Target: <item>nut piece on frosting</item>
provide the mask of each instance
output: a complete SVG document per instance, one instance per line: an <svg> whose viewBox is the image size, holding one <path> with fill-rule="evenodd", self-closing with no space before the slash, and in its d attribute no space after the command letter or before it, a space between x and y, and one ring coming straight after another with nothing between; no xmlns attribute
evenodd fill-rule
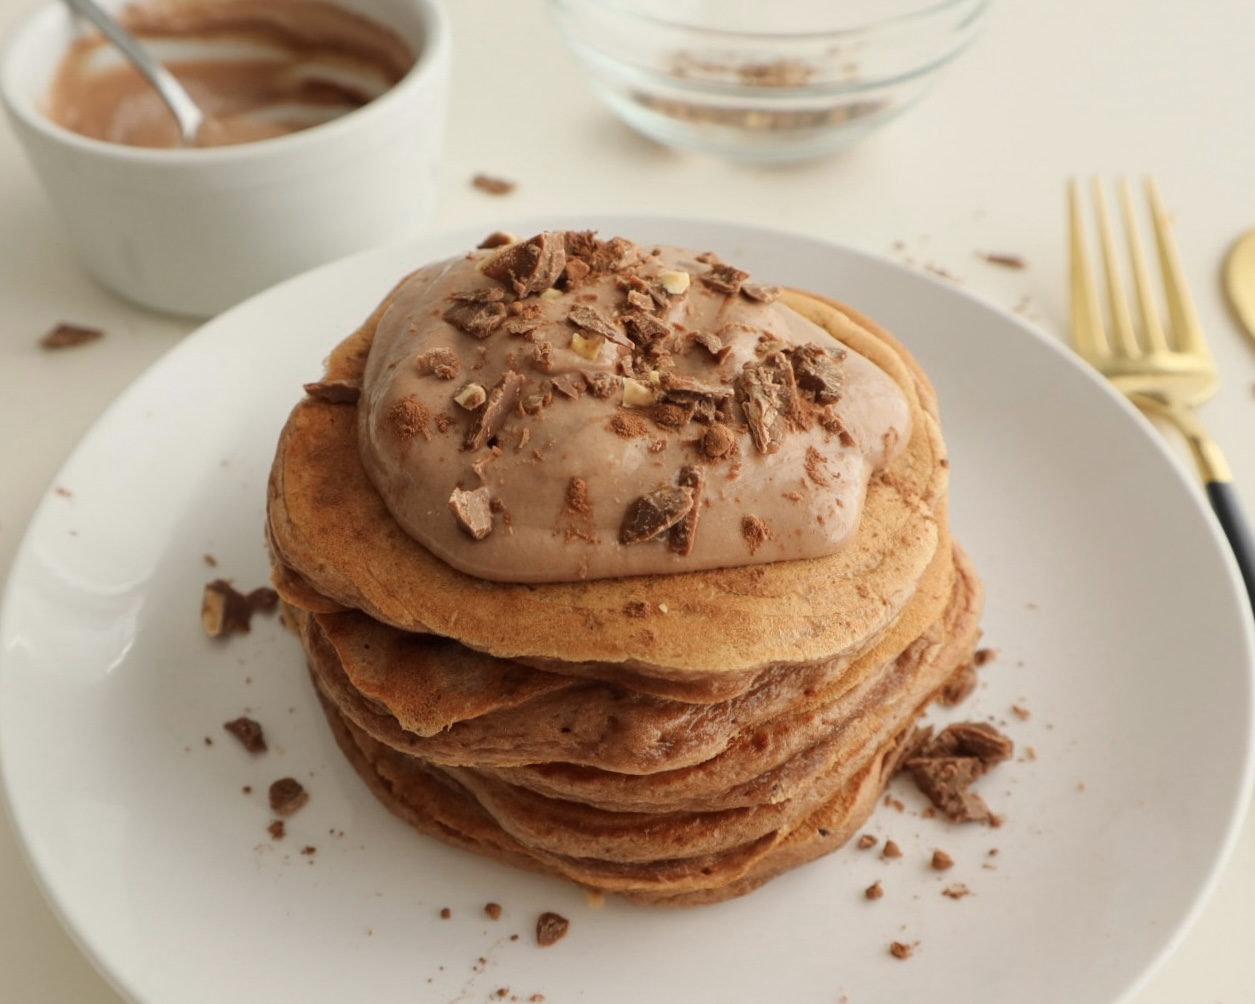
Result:
<svg viewBox="0 0 1255 1004"><path fill-rule="evenodd" d="M678 572L822 556L843 547L857 529L864 492L874 471L890 463L910 437L910 407L894 379L789 306L779 288L752 282L750 273L706 253L599 238L592 233L552 231L486 248L423 268L402 283L374 332L358 409L360 454L368 475L401 528L440 559L468 574L499 581L557 581ZM566 523L565 485L583 478L593 512L574 534ZM425 418L410 436L396 422L402 413ZM771 527L746 546L745 519ZM493 533L495 512L510 514ZM441 381L462 379L455 394ZM807 477L822 466L824 479Z"/></svg>

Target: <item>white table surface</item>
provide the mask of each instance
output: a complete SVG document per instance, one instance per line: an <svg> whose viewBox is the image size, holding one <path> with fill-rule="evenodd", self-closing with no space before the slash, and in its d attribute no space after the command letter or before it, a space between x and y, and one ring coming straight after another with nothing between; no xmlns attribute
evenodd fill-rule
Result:
<svg viewBox="0 0 1255 1004"><path fill-rule="evenodd" d="M1255 218L1255 64L1255 2L1231 0L1152 4L1142 0L995 0L985 33L924 103L855 150L821 162L775 169L740 166L656 147L614 121L592 96L549 21L542 0L451 0L457 48L452 113L437 228L494 227L505 217L550 212L634 212L719 217L832 239L949 274L966 287L1062 339L1067 324L1064 183L1069 176L1155 173L1177 222L1177 237L1222 374L1222 387L1200 413L1230 459L1241 495L1255 514L1255 345L1240 332L1227 309L1217 274L1228 246ZM0 575L7 574L26 523L70 450L116 395L195 325L133 308L94 284L79 268L11 131L0 126ZM1255 1000L1255 823L1248 823L1214 893L1184 941L1134 998L1135 1004L1233 1004ZM102 1004L119 1001L63 931L36 886L8 824L0 821L0 1002ZM99 326L108 332L101 342L55 355L38 349L37 338L60 320ZM489 196L469 184L481 172L513 180L518 187L508 196ZM0 0L0 32L29 7L24 0ZM1017 271L989 264L982 252L1020 255L1028 266Z"/></svg>

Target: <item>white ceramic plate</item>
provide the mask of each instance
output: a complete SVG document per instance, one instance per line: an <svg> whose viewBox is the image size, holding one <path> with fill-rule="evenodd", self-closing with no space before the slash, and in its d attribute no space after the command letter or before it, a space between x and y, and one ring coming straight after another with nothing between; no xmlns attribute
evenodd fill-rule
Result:
<svg viewBox="0 0 1255 1004"><path fill-rule="evenodd" d="M987 643L999 653L961 715L1003 724L1020 753L983 782L983 793L1007 822L999 829L931 820L907 783L894 785L904 808L880 807L867 829L902 846L900 860L848 847L735 902L688 911L588 904L578 890L456 852L414 834L377 804L340 758L310 691L296 642L270 620L220 645L204 638L197 618L203 583L220 574L247 588L266 581L262 534L265 477L280 424L325 355L411 266L470 246L479 235L455 235L368 253L283 284L213 321L167 356L120 398L74 453L36 515L16 562L3 607L0 748L15 824L49 897L87 953L126 996L158 1003L529 1000L538 993L548 1002L881 1002L1107 1004L1127 997L1180 938L1228 853L1250 784L1252 640L1238 580L1212 520L1170 456L1124 403L1046 338L945 283L844 248L737 226L674 219L534 220L716 250L763 281L782 281L845 299L885 323L912 348L938 385L952 458L953 526L988 584ZM268 836L267 785L284 774L300 778L312 795L278 842ZM251 758L221 727L246 710L266 727L271 751ZM544 950L533 942L536 915L554 909L572 920L568 938ZM945 873L929 868L934 847L957 862ZM907 961L889 955L893 940L915 946ZM879 879L886 895L873 903L863 890ZM958 900L941 894L958 882L971 892ZM482 913L489 900L505 908L499 921Z"/></svg>

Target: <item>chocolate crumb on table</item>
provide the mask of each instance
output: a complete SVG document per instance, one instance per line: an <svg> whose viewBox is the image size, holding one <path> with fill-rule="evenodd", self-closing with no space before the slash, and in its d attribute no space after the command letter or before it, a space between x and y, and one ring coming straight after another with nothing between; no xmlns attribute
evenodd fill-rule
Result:
<svg viewBox="0 0 1255 1004"><path fill-rule="evenodd" d="M501 906L494 902L490 902L485 905L484 910L485 914L492 920L496 920L500 918L503 911Z"/></svg>
<svg viewBox="0 0 1255 1004"><path fill-rule="evenodd" d="M223 728L238 739L247 751L251 753L262 753L267 751L267 745L262 727L258 722L245 716L224 723Z"/></svg>
<svg viewBox="0 0 1255 1004"><path fill-rule="evenodd" d="M895 958L903 960L908 959L912 956L914 949L912 945L897 941L890 942L889 951Z"/></svg>
<svg viewBox="0 0 1255 1004"><path fill-rule="evenodd" d="M43 349L51 351L76 347L104 338L104 331L99 328L62 322L57 324L43 335L39 341L39 346Z"/></svg>
<svg viewBox="0 0 1255 1004"><path fill-rule="evenodd" d="M551 911L545 911L539 915L536 927L536 933L537 943L542 947L549 947L561 940L567 935L569 928L569 921L561 915Z"/></svg>
<svg viewBox="0 0 1255 1004"><path fill-rule="evenodd" d="M295 779L291 777L284 777L272 783L268 792L270 808L280 816L289 816L305 805L309 797L308 793L302 785Z"/></svg>

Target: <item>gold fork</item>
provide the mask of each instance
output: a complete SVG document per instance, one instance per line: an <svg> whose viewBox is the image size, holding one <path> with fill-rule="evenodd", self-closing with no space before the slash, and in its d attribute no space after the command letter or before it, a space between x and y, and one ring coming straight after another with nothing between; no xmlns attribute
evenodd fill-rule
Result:
<svg viewBox="0 0 1255 1004"><path fill-rule="evenodd" d="M1221 451L1196 416L1193 409L1211 396L1218 386L1217 370L1195 310L1155 180L1146 180L1146 194L1161 274L1168 324L1161 322L1136 221L1131 183L1124 177L1117 185L1136 309L1136 323L1126 295L1104 189L1098 180L1093 183L1092 203L1102 261L1110 330L1105 322L1086 249L1080 188L1075 180L1069 185L1069 218L1071 265L1072 340L1077 352L1144 412L1167 421L1180 430L1190 448L1213 509L1233 551L1250 600L1255 608L1255 550L1232 483L1232 475Z"/></svg>

